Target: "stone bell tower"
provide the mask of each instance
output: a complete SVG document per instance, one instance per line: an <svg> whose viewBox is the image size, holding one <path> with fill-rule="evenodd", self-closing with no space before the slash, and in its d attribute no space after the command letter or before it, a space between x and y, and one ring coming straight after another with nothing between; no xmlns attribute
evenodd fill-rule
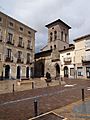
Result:
<svg viewBox="0 0 90 120"><path fill-rule="evenodd" d="M48 29L48 41L47 48L50 49L59 51L65 49L69 47L69 29L70 29L72 28L65 23L59 19L55 21L46 25L46 26Z"/></svg>

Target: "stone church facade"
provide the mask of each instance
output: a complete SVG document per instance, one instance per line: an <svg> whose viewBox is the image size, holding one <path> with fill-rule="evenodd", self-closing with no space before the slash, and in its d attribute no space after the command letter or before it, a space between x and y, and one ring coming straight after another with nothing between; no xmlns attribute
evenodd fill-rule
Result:
<svg viewBox="0 0 90 120"><path fill-rule="evenodd" d="M46 46L41 49L41 52L35 54L35 70L34 74L35 72L35 77L43 77L45 76L47 71L50 72L51 76L51 77L55 77L60 76L60 69L61 65L60 56L60 51L69 48L69 29L72 28L65 23L59 19L55 21L46 25L46 26L48 29L48 42Z"/></svg>

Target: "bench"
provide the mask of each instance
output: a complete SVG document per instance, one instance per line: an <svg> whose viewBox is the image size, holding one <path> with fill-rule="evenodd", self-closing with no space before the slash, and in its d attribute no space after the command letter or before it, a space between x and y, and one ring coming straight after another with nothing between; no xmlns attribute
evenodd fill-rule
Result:
<svg viewBox="0 0 90 120"><path fill-rule="evenodd" d="M27 84L33 84L34 82L35 81L27 80L21 80L17 82L18 85Z"/></svg>

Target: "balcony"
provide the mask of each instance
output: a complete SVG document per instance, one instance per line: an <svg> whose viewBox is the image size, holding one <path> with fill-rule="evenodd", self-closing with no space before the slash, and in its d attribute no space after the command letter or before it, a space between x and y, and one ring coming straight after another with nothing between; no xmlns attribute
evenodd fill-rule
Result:
<svg viewBox="0 0 90 120"><path fill-rule="evenodd" d="M17 63L23 64L24 62L25 61L21 58L17 58Z"/></svg>
<svg viewBox="0 0 90 120"><path fill-rule="evenodd" d="M65 58L64 59L64 64L66 65L71 64L72 60L71 57L67 57Z"/></svg>
<svg viewBox="0 0 90 120"><path fill-rule="evenodd" d="M18 47L24 48L24 45L20 44L18 44Z"/></svg>
<svg viewBox="0 0 90 120"><path fill-rule="evenodd" d="M14 39L13 42L9 40L5 43L12 45L14 45Z"/></svg>
<svg viewBox="0 0 90 120"><path fill-rule="evenodd" d="M9 57L11 56L5 56L5 62L13 62L13 56Z"/></svg>
<svg viewBox="0 0 90 120"><path fill-rule="evenodd" d="M29 62L31 61L27 59L26 65L27 64L32 64Z"/></svg>
<svg viewBox="0 0 90 120"><path fill-rule="evenodd" d="M27 48L28 50L32 50L32 46L31 48L28 44Z"/></svg>
<svg viewBox="0 0 90 120"><path fill-rule="evenodd" d="M82 56L82 63L86 65L89 64L90 64L90 55L86 55L88 56Z"/></svg>

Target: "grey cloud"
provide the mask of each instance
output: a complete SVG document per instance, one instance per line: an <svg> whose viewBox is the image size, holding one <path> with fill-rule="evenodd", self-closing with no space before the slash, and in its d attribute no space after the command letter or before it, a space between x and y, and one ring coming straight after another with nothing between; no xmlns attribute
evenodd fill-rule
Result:
<svg viewBox="0 0 90 120"><path fill-rule="evenodd" d="M40 47L43 47L47 42L47 37L48 33L47 32L47 28L45 28L45 25L59 18L61 19L72 27L72 28L70 31L70 41L71 41L75 38L82 35L89 33L90 29L90 21L89 23L90 16L89 11L90 13L90 6L89 8L90 2L89 0L12 0L6 0L6 2L2 0L0 0L0 4L5 7L6 11L10 14L16 18L30 26L38 31L36 34L36 49L40 49ZM6 4L7 3L9 4Z"/></svg>

